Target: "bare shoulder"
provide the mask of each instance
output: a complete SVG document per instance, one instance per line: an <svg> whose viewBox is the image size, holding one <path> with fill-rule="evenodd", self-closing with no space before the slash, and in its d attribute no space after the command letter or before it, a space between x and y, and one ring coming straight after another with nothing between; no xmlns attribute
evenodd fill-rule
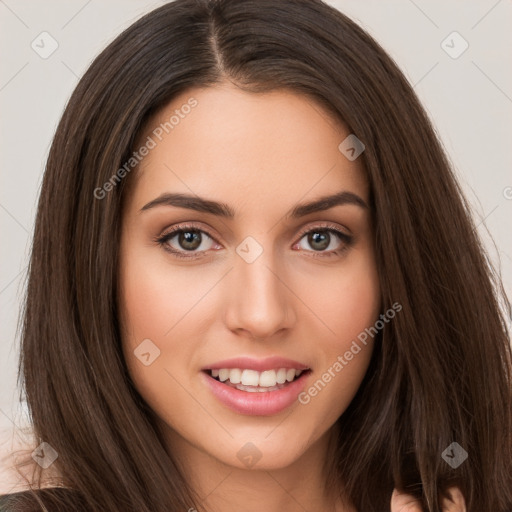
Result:
<svg viewBox="0 0 512 512"><path fill-rule="evenodd" d="M41 471L42 475L42 479L41 488L59 486L60 482L59 475L54 464L44 470L37 462L34 454L37 447L31 429L28 427L23 429L4 428L0 429L0 495L5 494L9 494L28 490L32 484L34 486Z"/></svg>

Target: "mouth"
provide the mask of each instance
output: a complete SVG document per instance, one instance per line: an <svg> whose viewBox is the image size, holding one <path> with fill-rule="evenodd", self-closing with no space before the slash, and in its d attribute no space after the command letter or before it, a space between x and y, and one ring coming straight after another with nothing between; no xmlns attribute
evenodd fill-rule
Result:
<svg viewBox="0 0 512 512"><path fill-rule="evenodd" d="M244 392L270 392L277 391L286 387L291 383L299 379L302 374L310 372L310 369L279 368L262 371L238 368L222 368L218 369L203 370L212 378L225 385Z"/></svg>
<svg viewBox="0 0 512 512"><path fill-rule="evenodd" d="M220 403L237 413L247 415L267 416L277 414L298 402L297 397L304 389L309 376L312 372L311 368L300 363L279 358L270 358L266 360L257 360L246 358L240 358L217 363L211 367L202 369L205 381L210 390Z"/></svg>

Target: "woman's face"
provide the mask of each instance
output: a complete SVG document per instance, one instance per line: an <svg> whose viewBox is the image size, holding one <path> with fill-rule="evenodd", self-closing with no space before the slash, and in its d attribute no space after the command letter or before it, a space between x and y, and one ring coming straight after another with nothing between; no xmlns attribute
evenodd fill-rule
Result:
<svg viewBox="0 0 512 512"><path fill-rule="evenodd" d="M372 336L359 336L378 319L380 297L372 237L367 185L360 158L348 159L337 146L351 133L311 99L284 90L254 95L225 84L215 87L191 90L176 98L150 122L140 141L142 159L123 216L120 267L120 301L124 356L136 388L154 412L175 450L197 450L229 465L239 467L275 468L288 466L319 445L353 398L367 370L372 350Z"/></svg>

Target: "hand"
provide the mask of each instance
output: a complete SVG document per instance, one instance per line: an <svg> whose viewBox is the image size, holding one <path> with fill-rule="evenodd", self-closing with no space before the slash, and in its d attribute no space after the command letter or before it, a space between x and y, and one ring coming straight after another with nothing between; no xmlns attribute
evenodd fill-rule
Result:
<svg viewBox="0 0 512 512"><path fill-rule="evenodd" d="M423 512L420 503L413 496L405 494L395 489L393 492L391 502L391 512ZM442 512L466 512L465 500L462 494L458 488L453 487L447 490L452 497L452 502L447 498L443 498L442 505Z"/></svg>

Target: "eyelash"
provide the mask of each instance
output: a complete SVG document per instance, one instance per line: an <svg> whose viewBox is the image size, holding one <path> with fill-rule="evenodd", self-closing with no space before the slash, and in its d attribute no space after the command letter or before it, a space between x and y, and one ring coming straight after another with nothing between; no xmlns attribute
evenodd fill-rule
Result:
<svg viewBox="0 0 512 512"><path fill-rule="evenodd" d="M194 260L203 257L207 251L191 252L192 256L184 255L185 251L179 251L170 247L167 243L177 235L181 233L194 231L206 234L209 238L218 243L213 236L206 231L193 224L187 224L185 225L179 225L168 232L154 238L154 242L159 244L163 249L170 253L175 257L188 260ZM327 258L335 256L339 256L353 244L353 237L342 232L334 225L326 222L325 224L306 229L301 231L298 236L298 242L306 235L312 232L325 232L333 234L339 238L343 242L343 246L339 249L326 252L324 251L304 251L313 253L309 257L314 257Z"/></svg>

